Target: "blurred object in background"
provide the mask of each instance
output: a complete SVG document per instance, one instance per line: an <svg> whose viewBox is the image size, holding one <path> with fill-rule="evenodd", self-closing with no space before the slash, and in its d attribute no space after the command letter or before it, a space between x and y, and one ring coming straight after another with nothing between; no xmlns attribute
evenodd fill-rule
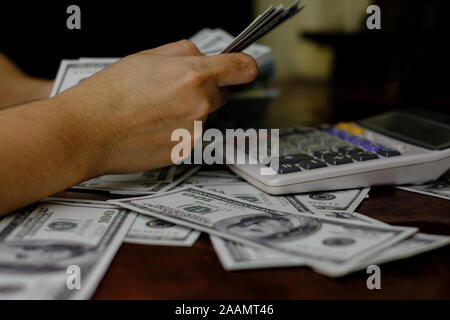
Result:
<svg viewBox="0 0 450 320"><path fill-rule="evenodd" d="M385 54L386 60L386 82L385 95L389 106L403 106L411 105L448 113L450 109L450 93L448 89L450 72L450 50L447 43L449 38L448 12L450 11L450 2L445 0L437 0L414 3L404 0L389 1L385 0L378 0L374 2L385 9L384 15L383 40L385 45L393 45L390 54Z"/></svg>
<svg viewBox="0 0 450 320"><path fill-rule="evenodd" d="M450 72L449 53L447 42L449 28L446 16L450 8L450 2L442 0L415 2L400 0L393 1L385 0L317 0L309 2L304 15L281 26L279 32L268 35L261 42L271 47L277 59L278 78L274 86L280 89L280 97L269 107L269 123L276 126L298 123L312 124L321 122L351 120L368 116L388 110L414 106L446 113L450 111L450 92L447 87ZM371 4L377 4L381 9L381 30L370 30L366 29L367 7ZM256 11L275 1L263 0L255 0Z"/></svg>
<svg viewBox="0 0 450 320"><path fill-rule="evenodd" d="M294 79L302 79L308 82L327 82L330 78L333 66L334 54L332 48L323 47L315 43L302 38L298 39L298 32L306 30L310 32L355 32L361 30L361 19L367 8L370 3L368 0L315 0L313 1L304 1L307 5L303 13L299 16L292 19L281 26L275 31L264 37L260 42L271 47L277 59L276 65L278 72L278 79L282 81ZM277 0L255 0L253 12L254 16L264 10L267 6L277 4Z"/></svg>
<svg viewBox="0 0 450 320"><path fill-rule="evenodd" d="M305 32L302 37L333 48L335 52L335 59L332 77L333 102L336 120L350 120L368 116L388 110L413 106L447 113L450 108L450 95L447 88L450 69L448 59L450 53L445 42L448 37L448 30L446 13L450 7L448 1L437 0L411 4L411 1L389 1L379 0L373 2L381 8L382 30L368 30L365 26L367 16L364 12L361 18L361 31L349 33L337 31L325 32Z"/></svg>
<svg viewBox="0 0 450 320"><path fill-rule="evenodd" d="M307 6L302 15L287 22L276 31L263 38L260 43L270 46L276 58L276 66L277 74L276 81L271 85L280 90L280 96L270 104L266 125L270 127L288 126L298 124L314 124L334 121L335 115L332 91L330 85L334 69L335 55L332 47L321 45L314 41L298 36L300 30L317 33L332 32L338 32L342 33L357 32L361 31L361 21L370 2L366 0L315 0L307 2ZM270 4L276 4L276 1L266 0L255 0L254 9L254 15Z"/></svg>

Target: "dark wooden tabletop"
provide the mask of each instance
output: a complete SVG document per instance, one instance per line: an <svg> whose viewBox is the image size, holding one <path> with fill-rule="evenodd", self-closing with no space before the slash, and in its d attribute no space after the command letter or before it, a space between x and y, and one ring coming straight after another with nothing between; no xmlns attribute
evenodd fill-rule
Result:
<svg viewBox="0 0 450 320"><path fill-rule="evenodd" d="M192 248L177 247L123 244L105 275L93 297L95 299L450 299L450 246L407 259L381 265L381 290L367 290L366 283L368 274L362 271L340 278L334 279L323 276L306 267L285 268L228 272L223 269L207 236L203 234ZM400 190L390 187L377 187L370 190L370 198L365 200L357 211L374 218L393 225L419 227L421 232L435 234L450 235L450 201Z"/></svg>

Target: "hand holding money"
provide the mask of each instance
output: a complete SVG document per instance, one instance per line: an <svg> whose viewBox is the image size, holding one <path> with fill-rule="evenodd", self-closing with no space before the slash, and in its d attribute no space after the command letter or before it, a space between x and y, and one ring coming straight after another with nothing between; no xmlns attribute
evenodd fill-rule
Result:
<svg viewBox="0 0 450 320"><path fill-rule="evenodd" d="M0 155L3 160L0 169L2 180L0 184L0 215L67 188L85 180L107 173L125 173L141 171L162 167L170 163L171 149L175 143L170 140L173 130L183 128L193 131L193 120L204 120L208 114L221 106L226 100L226 87L253 81L258 73L255 61L248 55L237 53L207 57L201 55L194 45L187 41L182 41L159 48L138 53L125 58L51 99L20 106L2 112L0 133L4 138L0 144Z"/></svg>
<svg viewBox="0 0 450 320"><path fill-rule="evenodd" d="M96 174L134 172L161 167L171 163L170 156L175 142L171 142L171 135L174 130L181 128L193 130L193 120L205 120L207 115L225 103L226 99L225 87L250 82L256 77L257 67L253 59L243 54L231 54L206 57L201 55L194 46L182 41L162 48L141 52L127 57L82 82L78 85L62 93L60 97L63 101L79 101L79 106L71 111L86 124L86 130L98 153L95 157ZM176 56L168 56L163 53L173 51ZM190 56L178 56L180 52Z"/></svg>

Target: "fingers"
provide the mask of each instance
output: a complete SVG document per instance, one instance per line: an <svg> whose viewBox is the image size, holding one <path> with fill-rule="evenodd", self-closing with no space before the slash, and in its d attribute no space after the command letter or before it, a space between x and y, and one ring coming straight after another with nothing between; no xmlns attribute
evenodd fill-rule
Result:
<svg viewBox="0 0 450 320"><path fill-rule="evenodd" d="M227 102L228 96L228 88L218 88L214 82L211 81L204 84L202 91L198 95L199 98L187 112L183 117L187 117L188 119L199 120L203 119L209 114L215 111L221 107Z"/></svg>
<svg viewBox="0 0 450 320"><path fill-rule="evenodd" d="M204 61L206 67L215 79L218 87L224 87L234 85L249 83L256 79L258 72L258 68L255 60L247 54L239 53L232 53L228 54L221 54L202 58Z"/></svg>
<svg viewBox="0 0 450 320"><path fill-rule="evenodd" d="M202 55L198 49L191 41L187 40L181 40L176 42L171 43L152 49L144 51L142 52L145 53L157 55L176 56L195 56Z"/></svg>

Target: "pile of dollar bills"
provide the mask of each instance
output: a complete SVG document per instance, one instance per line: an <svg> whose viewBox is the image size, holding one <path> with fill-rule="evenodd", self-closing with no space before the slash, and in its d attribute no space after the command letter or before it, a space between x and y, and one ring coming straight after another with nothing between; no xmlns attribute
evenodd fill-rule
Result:
<svg viewBox="0 0 450 320"><path fill-rule="evenodd" d="M77 192L68 192L44 199L40 202L0 219L0 299L86 299L92 295L122 243L126 242L149 245L192 246L202 232L208 234L223 267L228 270L305 266L330 277L338 277L366 268L371 265L405 258L446 245L450 242L450 237L419 233L417 228L392 226L354 211L368 196L369 188L280 196L269 195L247 183L225 167L213 167L181 164L141 173L103 176L92 179L73 187ZM55 83L52 95L59 93L115 62L118 59L90 58L62 61ZM215 54L231 42L232 37L222 30L205 28L192 38L202 52ZM410 190L431 194L450 199L449 178L445 178L442 182ZM261 68L270 60L270 48L254 44L245 50L259 62ZM83 281L79 290L70 290L77 285L76 272L81 272Z"/></svg>

